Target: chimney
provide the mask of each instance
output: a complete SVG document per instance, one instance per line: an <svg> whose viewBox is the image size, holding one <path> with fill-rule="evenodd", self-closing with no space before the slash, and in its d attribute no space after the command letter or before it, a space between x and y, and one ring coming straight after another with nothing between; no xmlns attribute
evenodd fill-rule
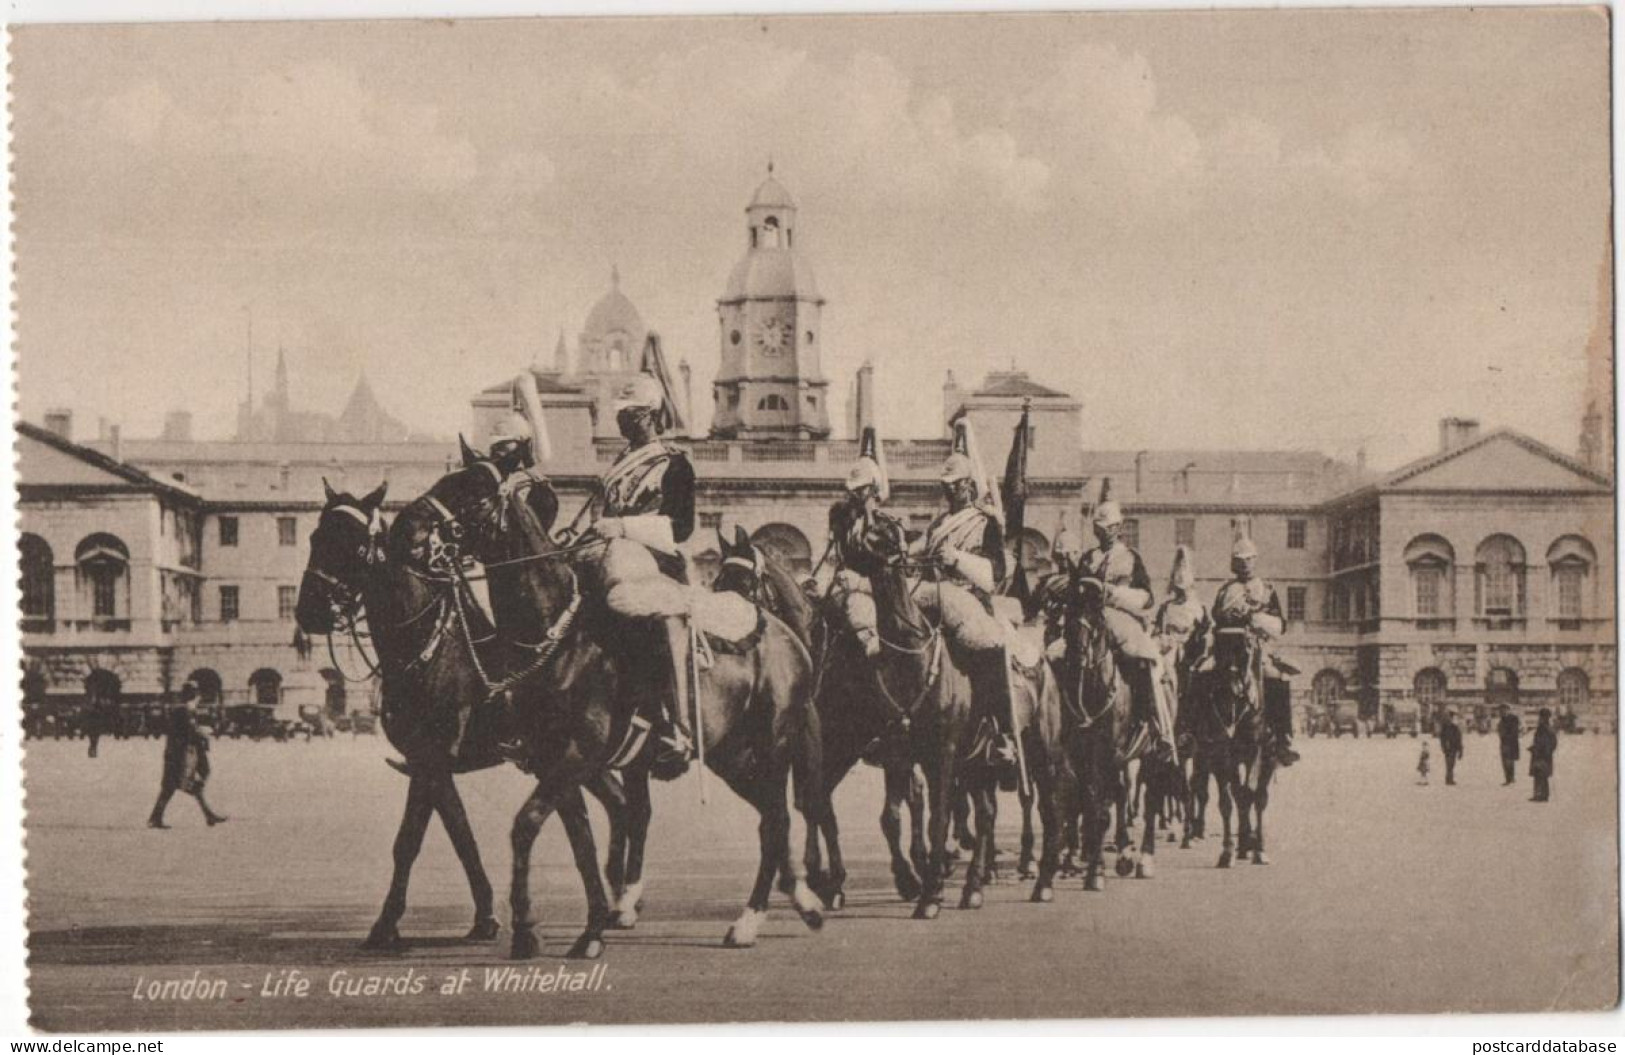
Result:
<svg viewBox="0 0 1625 1055"><path fill-rule="evenodd" d="M1473 441L1478 436L1480 423L1476 419L1453 417L1441 419L1439 428L1440 440L1440 453L1446 453L1460 448Z"/></svg>
<svg viewBox="0 0 1625 1055"><path fill-rule="evenodd" d="M188 443L192 441L192 413L184 410L177 410L166 413L162 436L165 441Z"/></svg>
<svg viewBox="0 0 1625 1055"><path fill-rule="evenodd" d="M1149 452L1143 450L1136 452L1134 460L1135 486L1135 493L1139 494L1144 491L1145 483L1145 467Z"/></svg>
<svg viewBox="0 0 1625 1055"><path fill-rule="evenodd" d="M73 415L71 409L59 408L47 410L44 420L44 425L47 430L70 442L74 439L72 435Z"/></svg>
<svg viewBox="0 0 1625 1055"><path fill-rule="evenodd" d="M865 428L875 426L875 392L874 369L872 362L866 360L856 374L855 407L855 435L860 438Z"/></svg>
<svg viewBox="0 0 1625 1055"><path fill-rule="evenodd" d="M122 462L121 427L117 424L111 424L108 429L109 456L115 461Z"/></svg>

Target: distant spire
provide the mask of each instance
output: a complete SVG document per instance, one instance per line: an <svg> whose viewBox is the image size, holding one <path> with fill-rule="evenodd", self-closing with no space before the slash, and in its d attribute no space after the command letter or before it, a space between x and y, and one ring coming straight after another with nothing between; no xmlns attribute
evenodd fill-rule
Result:
<svg viewBox="0 0 1625 1055"><path fill-rule="evenodd" d="M276 393L285 399L288 393L288 378L284 348L279 344L275 376Z"/></svg>
<svg viewBox="0 0 1625 1055"><path fill-rule="evenodd" d="M612 291L619 291L620 285L620 278L618 270L618 265L612 263L611 282Z"/></svg>
<svg viewBox="0 0 1625 1055"><path fill-rule="evenodd" d="M569 374L569 354L564 331L561 326L554 352L554 365L557 372L561 374Z"/></svg>

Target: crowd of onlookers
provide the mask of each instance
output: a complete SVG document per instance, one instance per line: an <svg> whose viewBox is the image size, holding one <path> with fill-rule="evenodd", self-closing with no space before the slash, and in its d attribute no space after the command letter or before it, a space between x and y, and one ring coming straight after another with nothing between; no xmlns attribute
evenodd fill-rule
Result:
<svg viewBox="0 0 1625 1055"><path fill-rule="evenodd" d="M194 720L201 731L214 738L284 741L303 741L342 734L363 735L377 732L377 716L365 711L334 716L318 710L303 710L296 719L277 718L268 708L255 706L237 707L197 706ZM153 739L165 737L169 727L166 707L161 702L144 705L127 705L115 708L51 707L34 704L24 704L23 729L25 739L45 740L80 739Z"/></svg>

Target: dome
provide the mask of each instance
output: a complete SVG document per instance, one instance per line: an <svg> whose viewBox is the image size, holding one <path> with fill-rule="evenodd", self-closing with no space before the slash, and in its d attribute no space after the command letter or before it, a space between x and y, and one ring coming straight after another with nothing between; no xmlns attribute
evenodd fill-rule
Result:
<svg viewBox="0 0 1625 1055"><path fill-rule="evenodd" d="M771 173L756 190L747 209L765 208L794 209L795 203L786 188L773 177Z"/></svg>
<svg viewBox="0 0 1625 1055"><path fill-rule="evenodd" d="M590 341L601 339L617 332L623 332L634 338L634 343L640 346L647 331L645 323L637 309L626 295L620 291L618 269L612 269L611 288L592 308L587 317L583 333L583 340Z"/></svg>
<svg viewBox="0 0 1625 1055"><path fill-rule="evenodd" d="M748 299L783 298L821 299L811 267L798 253L786 248L757 248L747 252L731 272L722 302L733 302Z"/></svg>

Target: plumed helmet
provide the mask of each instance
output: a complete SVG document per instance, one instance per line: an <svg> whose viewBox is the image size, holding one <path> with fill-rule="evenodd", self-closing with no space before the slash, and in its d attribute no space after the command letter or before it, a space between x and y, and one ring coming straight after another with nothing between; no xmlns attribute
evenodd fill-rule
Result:
<svg viewBox="0 0 1625 1055"><path fill-rule="evenodd" d="M531 438L531 431L528 423L519 413L511 412L502 417L495 425L489 438L491 446L506 443L519 442Z"/></svg>
<svg viewBox="0 0 1625 1055"><path fill-rule="evenodd" d="M618 390L612 409L617 414L626 409L637 408L658 411L665 403L665 393L663 387L657 379L647 374L641 374L630 379Z"/></svg>
<svg viewBox="0 0 1625 1055"><path fill-rule="evenodd" d="M1187 592L1195 587L1194 559L1191 549L1185 545L1180 545L1176 547L1169 583L1170 589L1179 589Z"/></svg>
<svg viewBox="0 0 1625 1055"><path fill-rule="evenodd" d="M1064 559L1075 561L1084 553L1084 539L1064 520L1052 544L1052 554L1057 560Z"/></svg>
<svg viewBox="0 0 1625 1055"><path fill-rule="evenodd" d="M1121 525L1124 519L1121 507L1112 497L1112 480L1108 477L1103 480L1098 499L1093 509L1091 521L1096 526L1110 526Z"/></svg>
<svg viewBox="0 0 1625 1055"><path fill-rule="evenodd" d="M1232 527L1234 539L1231 556L1233 560L1256 558L1258 554L1258 550L1251 536L1250 523L1250 518L1243 516L1232 519Z"/></svg>
<svg viewBox="0 0 1625 1055"><path fill-rule="evenodd" d="M872 460L867 458L861 458L849 470L845 480L845 487L847 491L854 492L866 487L873 487L879 489L881 478L878 465Z"/></svg>
<svg viewBox="0 0 1625 1055"><path fill-rule="evenodd" d="M970 457L965 454L956 451L950 455L944 464L940 479L944 483L952 483L968 479L974 481L977 475L976 467Z"/></svg>

